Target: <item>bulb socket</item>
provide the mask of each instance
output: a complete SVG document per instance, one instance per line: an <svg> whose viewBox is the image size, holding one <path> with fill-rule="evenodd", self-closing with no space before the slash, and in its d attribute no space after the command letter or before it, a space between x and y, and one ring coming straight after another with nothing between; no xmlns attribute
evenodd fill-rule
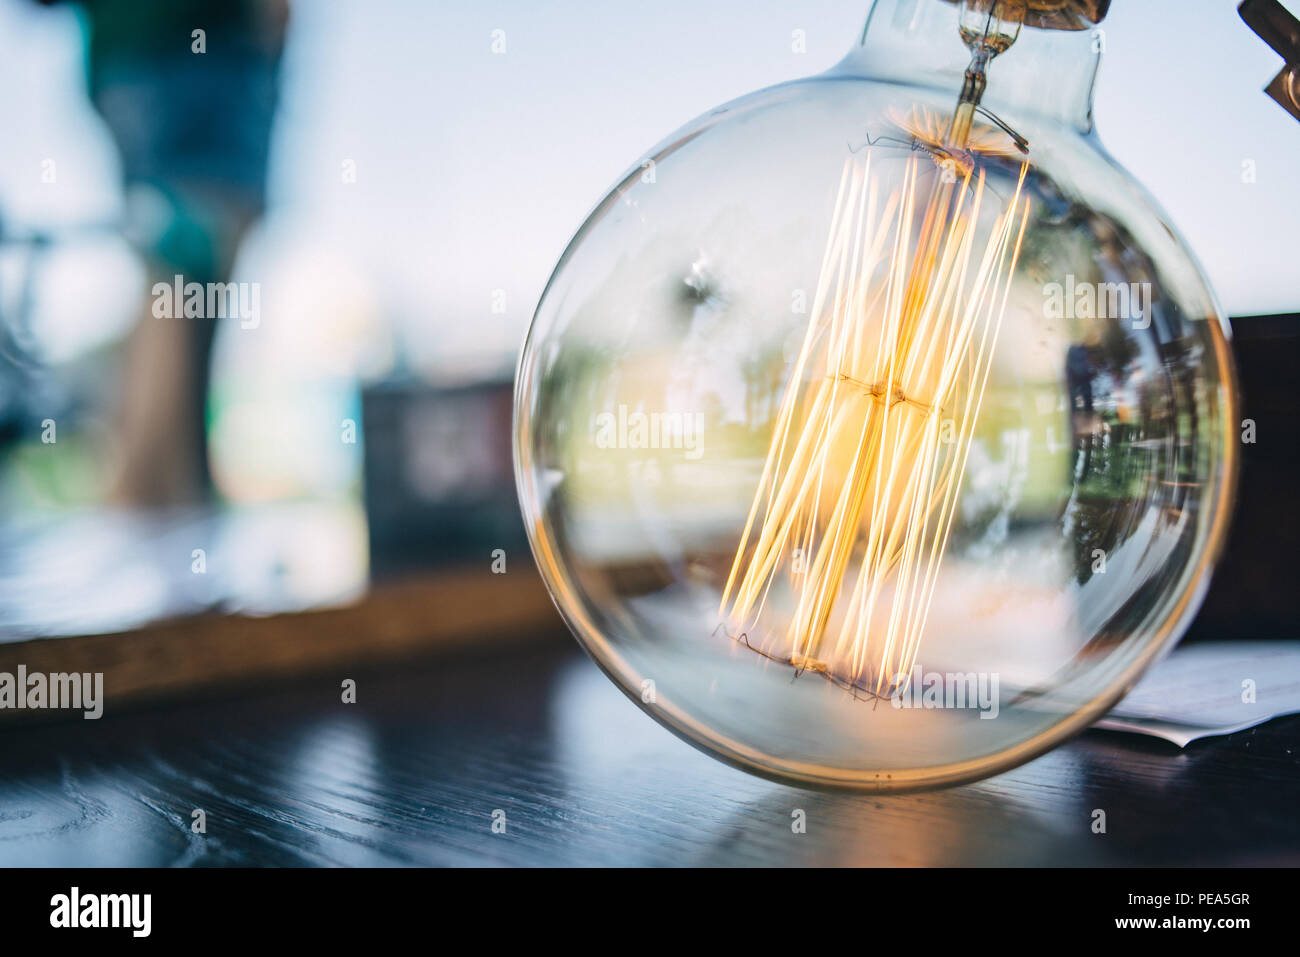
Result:
<svg viewBox="0 0 1300 957"><path fill-rule="evenodd" d="M1074 31L1087 30L1101 22L1108 12L1112 0L1023 0L1025 8L1024 25L1035 28ZM963 0L945 0L950 3L961 3Z"/></svg>

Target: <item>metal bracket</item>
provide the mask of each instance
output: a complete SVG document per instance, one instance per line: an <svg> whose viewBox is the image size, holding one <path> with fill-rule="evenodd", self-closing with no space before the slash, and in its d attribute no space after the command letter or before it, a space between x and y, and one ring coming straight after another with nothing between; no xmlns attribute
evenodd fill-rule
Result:
<svg viewBox="0 0 1300 957"><path fill-rule="evenodd" d="M1284 58L1285 64L1264 91L1295 118L1300 121L1300 22L1277 0L1243 0L1238 9L1238 13L1246 24L1275 51Z"/></svg>

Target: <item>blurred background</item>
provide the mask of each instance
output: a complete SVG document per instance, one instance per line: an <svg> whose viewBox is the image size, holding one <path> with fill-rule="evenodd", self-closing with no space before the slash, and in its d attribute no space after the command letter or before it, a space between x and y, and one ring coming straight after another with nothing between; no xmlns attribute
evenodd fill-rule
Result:
<svg viewBox="0 0 1300 957"><path fill-rule="evenodd" d="M867 0L663 2L651 8L579 2L258 0L0 0L0 126L0 619L0 640L123 633L190 616L262 616L361 606L363 617L318 620L358 641L415 641L424 621L462 632L521 631L555 622L530 566L514 494L509 445L511 375L527 324L553 265L603 191L676 126L734 96L831 67L849 48L865 20ZM1294 314L1300 304L1293 231L1300 218L1296 121L1261 92L1281 61L1238 17L1231 0L1117 0L1103 27L1105 51L1096 104L1099 136L1177 222L1233 318ZM185 315L175 276L190 283L235 283L241 309L223 318ZM387 582L403 588L383 600L408 612L398 625L364 604ZM509 568L490 594L483 582Z"/></svg>

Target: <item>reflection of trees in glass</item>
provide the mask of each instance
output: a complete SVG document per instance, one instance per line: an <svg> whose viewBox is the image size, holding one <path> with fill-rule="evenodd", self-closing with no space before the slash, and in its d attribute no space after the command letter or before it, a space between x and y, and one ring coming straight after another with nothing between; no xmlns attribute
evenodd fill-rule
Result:
<svg viewBox="0 0 1300 957"><path fill-rule="evenodd" d="M1030 275L1044 283L1090 284L1097 308L1065 316L1071 344L1062 360L1062 374L1069 396L1069 422L1073 450L1068 481L1073 489L1062 530L1073 548L1077 581L1083 583L1091 577L1098 550L1109 555L1130 536L1150 507L1174 500L1181 483L1196 473L1196 397L1189 391L1198 357L1187 354L1190 341L1184 334L1187 319L1164 288L1148 255L1121 224L1099 211L1072 202L1049 181L1040 182L1045 197L1034 229L1027 233L1025 259ZM1147 285L1148 311L1110 315L1100 292L1117 283Z"/></svg>
<svg viewBox="0 0 1300 957"><path fill-rule="evenodd" d="M787 363L783 350L777 345L756 348L741 359L740 368L745 387L744 420L749 432L766 433L773 423L779 403L787 370Z"/></svg>

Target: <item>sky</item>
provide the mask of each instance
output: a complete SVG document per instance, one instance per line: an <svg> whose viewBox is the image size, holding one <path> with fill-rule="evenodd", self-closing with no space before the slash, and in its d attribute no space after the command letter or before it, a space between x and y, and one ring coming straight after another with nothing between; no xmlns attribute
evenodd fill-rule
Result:
<svg viewBox="0 0 1300 957"><path fill-rule="evenodd" d="M651 145L692 117L750 90L821 71L835 64L855 41L866 15L866 0L662 0L654 5L554 0L299 0L294 8L272 164L272 209L244 260L291 278L306 302L344 302L395 319L397 342L417 367L469 356L500 368L513 357L551 269L576 229L609 186ZM1300 277L1293 239L1300 212L1300 124L1262 93L1281 60L1239 20L1232 0L1117 0L1109 17L1094 114L1103 143L1159 200L1199 258L1230 315L1300 310ZM118 205L112 144L84 97L77 23L69 7L42 8L26 0L0 0L0 83L23 94L0 98L6 149L0 151L0 225L88 223L112 219ZM104 242L81 265L96 281L51 295L62 305L51 320L76 343L88 299L100 304L93 338L114 334L131 321L119 290L132 274L122 250ZM58 189L36 186L44 159L58 162ZM806 53L791 50L795 29L805 31ZM345 161L356 169L355 183L340 182ZM1254 183L1242 182L1243 161L1253 161Z"/></svg>

